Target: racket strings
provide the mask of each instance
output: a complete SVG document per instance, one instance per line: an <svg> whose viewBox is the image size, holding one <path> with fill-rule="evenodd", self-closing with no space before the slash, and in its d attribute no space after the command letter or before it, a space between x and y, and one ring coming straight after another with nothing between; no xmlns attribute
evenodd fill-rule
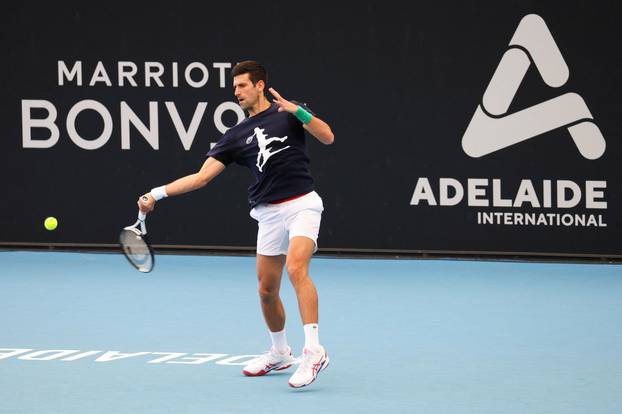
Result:
<svg viewBox="0 0 622 414"><path fill-rule="evenodd" d="M148 271L152 268L153 262L151 252L147 243L140 235L131 230L125 230L121 233L120 242L128 259L141 271Z"/></svg>

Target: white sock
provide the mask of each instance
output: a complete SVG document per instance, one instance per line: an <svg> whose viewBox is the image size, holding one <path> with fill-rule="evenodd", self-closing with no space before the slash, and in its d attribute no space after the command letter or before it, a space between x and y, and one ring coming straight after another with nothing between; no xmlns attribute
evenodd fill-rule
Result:
<svg viewBox="0 0 622 414"><path fill-rule="evenodd" d="M272 343L274 347L278 353L282 354L288 351L288 348L285 330L284 328L281 332L270 332L271 340L272 338Z"/></svg>
<svg viewBox="0 0 622 414"><path fill-rule="evenodd" d="M305 348L313 352L317 352L320 348L319 337L319 332L318 324L314 323L306 324L303 326L305 335Z"/></svg>

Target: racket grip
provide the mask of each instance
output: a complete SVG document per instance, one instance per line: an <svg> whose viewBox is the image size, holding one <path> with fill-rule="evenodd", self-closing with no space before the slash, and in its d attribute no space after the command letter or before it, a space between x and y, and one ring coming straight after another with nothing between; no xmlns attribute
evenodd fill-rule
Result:
<svg viewBox="0 0 622 414"><path fill-rule="evenodd" d="M139 210L138 215L138 220L143 221L145 221L146 217L146 213L143 212Z"/></svg>

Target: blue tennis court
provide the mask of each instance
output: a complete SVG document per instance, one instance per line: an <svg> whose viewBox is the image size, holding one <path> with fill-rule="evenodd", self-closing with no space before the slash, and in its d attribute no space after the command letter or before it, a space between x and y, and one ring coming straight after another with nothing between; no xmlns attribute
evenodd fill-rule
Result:
<svg viewBox="0 0 622 414"><path fill-rule="evenodd" d="M600 264L556 264L446 260L371 260L315 257L310 268L320 294L320 337L331 358L331 366L310 386L296 391L286 385L292 369L253 379L240 372L243 362L268 349L270 341L258 304L254 257L158 255L156 269L146 277L131 268L120 254L0 251L0 413L209 413L288 412L417 413L622 413L622 278L619 266ZM286 326L290 343L298 355L304 342L294 291L285 278L281 295L289 317Z"/></svg>

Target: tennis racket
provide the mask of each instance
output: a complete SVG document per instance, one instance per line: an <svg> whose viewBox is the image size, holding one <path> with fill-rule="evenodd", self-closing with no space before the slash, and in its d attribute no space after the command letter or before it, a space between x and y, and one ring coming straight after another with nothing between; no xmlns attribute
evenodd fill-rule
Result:
<svg viewBox="0 0 622 414"><path fill-rule="evenodd" d="M139 211L137 220L133 225L125 227L120 233L119 240L123 253L130 263L140 272L147 273L154 269L155 261L155 256L147 238L147 230L145 222L146 214ZM147 202L147 197L142 198Z"/></svg>

